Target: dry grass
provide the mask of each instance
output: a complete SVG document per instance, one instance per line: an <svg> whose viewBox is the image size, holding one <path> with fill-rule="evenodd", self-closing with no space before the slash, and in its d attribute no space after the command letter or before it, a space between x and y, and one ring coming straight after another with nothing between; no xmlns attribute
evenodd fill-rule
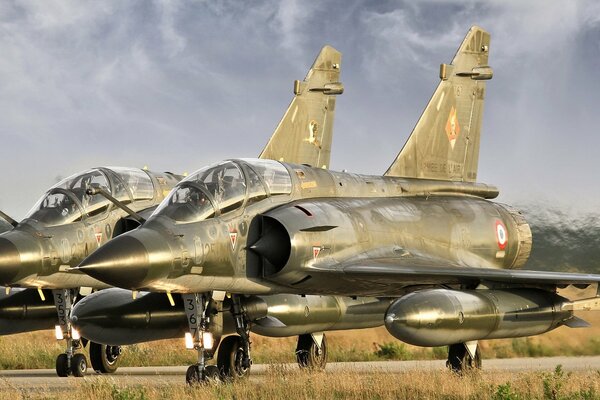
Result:
<svg viewBox="0 0 600 400"><path fill-rule="evenodd" d="M49 391L37 391L21 390L1 385L0 399L18 399L67 398L133 400L160 399L386 399L495 399L499 400L526 399L600 399L600 373L596 371L573 373L565 373L558 369L552 373L523 373L515 374L504 372L475 373L460 377L446 371L361 374L349 371L342 373L310 373L273 366L268 377L260 377L230 384L214 384L193 388L186 387L183 383L158 386L117 384L109 378L85 378L76 382L68 392L56 393Z"/></svg>

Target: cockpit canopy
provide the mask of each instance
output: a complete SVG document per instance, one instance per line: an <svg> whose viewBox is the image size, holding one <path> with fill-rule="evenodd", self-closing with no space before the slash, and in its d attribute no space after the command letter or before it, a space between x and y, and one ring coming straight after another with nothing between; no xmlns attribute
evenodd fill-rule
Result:
<svg viewBox="0 0 600 400"><path fill-rule="evenodd" d="M177 185L152 215L163 215L181 223L196 222L235 210L241 207L261 200L273 195L291 194L292 184L290 175L286 168L280 163L272 160L246 159L221 162L201 169L189 176Z"/></svg>
<svg viewBox="0 0 600 400"><path fill-rule="evenodd" d="M50 225L60 225L79 221L86 217L90 217L101 214L109 209L110 202L101 195L87 195L86 190L92 186L98 186L108 191L112 196L125 203L129 203L138 200L151 200L154 196L154 186L151 178L146 172L140 169L116 167L109 168L97 168L73 175L61 181L55 185L39 200L26 217Z"/></svg>

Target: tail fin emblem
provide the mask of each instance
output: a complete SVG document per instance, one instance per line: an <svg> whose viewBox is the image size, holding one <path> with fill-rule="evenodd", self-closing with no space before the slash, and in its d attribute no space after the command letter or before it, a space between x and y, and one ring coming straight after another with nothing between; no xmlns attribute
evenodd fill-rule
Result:
<svg viewBox="0 0 600 400"><path fill-rule="evenodd" d="M456 140L458 138L460 131L460 127L456 113L456 109L452 106L448 118L446 125L445 130L452 149L454 149Z"/></svg>
<svg viewBox="0 0 600 400"><path fill-rule="evenodd" d="M321 148L321 145L317 135L318 137L319 129L317 121L311 120L309 124L309 135L308 139L304 139L311 144L315 145L316 147Z"/></svg>

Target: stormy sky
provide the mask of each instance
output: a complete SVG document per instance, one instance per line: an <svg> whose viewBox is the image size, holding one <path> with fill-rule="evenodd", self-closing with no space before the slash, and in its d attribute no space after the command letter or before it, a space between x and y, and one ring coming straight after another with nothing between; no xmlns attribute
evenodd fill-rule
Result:
<svg viewBox="0 0 600 400"><path fill-rule="evenodd" d="M501 188L500 202L549 205L574 214L600 211L600 4L591 1L411 2L266 0L249 2L229 1L0 1L0 208L15 218L22 218L44 191L62 177L98 165L136 166L182 173L225 158L257 156L291 100L293 79L302 79L322 45L331 44L343 53L342 76L346 91L338 100L331 168L375 174L384 172L404 143L437 84L439 63L450 61L470 25L478 24L491 33L490 62L496 73L488 85L480 157L479 180Z"/></svg>

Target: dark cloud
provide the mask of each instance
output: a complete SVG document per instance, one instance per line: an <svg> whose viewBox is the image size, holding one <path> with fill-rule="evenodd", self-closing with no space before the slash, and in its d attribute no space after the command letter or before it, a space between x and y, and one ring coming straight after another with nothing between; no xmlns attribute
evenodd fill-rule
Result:
<svg viewBox="0 0 600 400"><path fill-rule="evenodd" d="M262 0L250 3L231 1L53 1L1 2L0 7L0 118L2 185L0 208L20 218L54 179L99 164L142 166L179 172L190 171L222 158L257 155L291 99L292 80L302 78L322 44L331 44L343 52L343 80L347 90L338 103L332 166L365 173L382 173L403 144L436 85L439 62L449 62L468 27L476 23L492 33L490 61L496 72L488 87L480 164L480 180L498 185L502 191L501 201L533 203L540 198L551 204L581 204L576 209L595 210L600 204L600 182L596 157L600 144L599 81L596 74L600 63L600 7L593 2L399 2L341 1L314 2Z"/></svg>

